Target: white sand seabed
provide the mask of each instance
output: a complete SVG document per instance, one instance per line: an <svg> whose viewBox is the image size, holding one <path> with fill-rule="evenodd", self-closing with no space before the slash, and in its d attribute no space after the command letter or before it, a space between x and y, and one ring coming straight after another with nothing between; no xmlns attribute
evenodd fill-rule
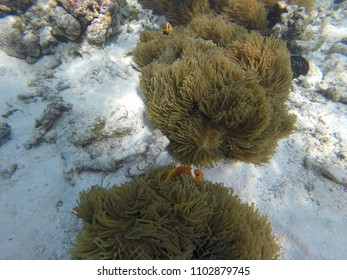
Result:
<svg viewBox="0 0 347 280"><path fill-rule="evenodd" d="M122 33L111 40L105 48L100 50L85 48L80 50L81 56L72 57L67 55L67 45L61 45L56 55L44 57L35 64L29 65L24 61L11 57L0 51L0 111L2 115L12 111L0 121L12 126L9 138L1 140L0 155L0 259L69 259L71 245L81 225L71 211L75 205L81 191L94 184L119 184L144 171L151 164L165 165L173 161L166 149L165 137L155 139L152 128L144 114L145 107L139 86L139 73L132 66L131 56L125 55L134 48L143 26L158 26L160 19L148 16L149 12L144 12L138 20L126 24ZM323 45L320 49L308 55L313 70L302 81L294 80L288 103L290 111L298 116L295 132L279 142L276 152L269 163L259 166L239 162L223 163L213 168L203 170L206 179L215 182L221 182L235 191L245 203L253 203L270 221L283 249L281 255L282 259L347 259L347 194L346 187L347 123L346 104L329 100L318 92L316 85L328 76L323 61L331 59L335 63L343 63L341 69L346 69L346 56L326 56L327 46ZM37 147L26 149L25 145L36 136L35 119L39 119L47 105L54 100L54 95L63 97L64 102L72 104L73 108L60 117ZM105 132L125 131L113 145L105 140L87 153L71 143L69 136L74 132L80 142L84 136L81 132L86 131L102 118L106 120ZM327 45L347 36L346 27L333 32L336 28L333 22L326 26ZM151 154L142 151L143 147L147 147L157 139L157 150ZM340 83L345 83L347 79L343 71L334 73ZM337 81L333 78L323 80L328 86ZM16 96L32 94L31 98L19 100ZM115 158L124 152L124 158ZM45 94L34 97L40 92Z"/></svg>

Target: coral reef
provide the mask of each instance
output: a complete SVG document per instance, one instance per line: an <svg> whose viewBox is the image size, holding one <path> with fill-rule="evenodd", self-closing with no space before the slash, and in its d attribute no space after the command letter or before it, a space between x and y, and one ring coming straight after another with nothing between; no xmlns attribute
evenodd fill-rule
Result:
<svg viewBox="0 0 347 280"><path fill-rule="evenodd" d="M265 38L256 32L249 33L240 27L214 17L204 15L194 19L188 28L177 28L169 38L155 31L145 31L141 34L140 41L134 51L134 60L141 68L141 78L140 85L147 102L147 114L152 123L164 133L170 140L169 148L174 156L184 164L210 165L223 158L240 160L257 163L266 162L273 153L278 140L292 132L295 117L289 114L285 102L289 93L292 77L289 53L283 41L272 37ZM210 26L214 27L213 33Z"/></svg>
<svg viewBox="0 0 347 280"><path fill-rule="evenodd" d="M274 36L278 37L290 42L290 44L295 44L295 40L300 38L304 34L310 19L309 15L304 7L295 5L286 5L281 2L273 7L271 11L277 10L279 14L278 17L278 22L274 21L271 26L272 27L271 32ZM291 48L294 50L294 47Z"/></svg>
<svg viewBox="0 0 347 280"><path fill-rule="evenodd" d="M262 3L263 3L266 8L266 9L270 9L279 4L280 4L280 2L290 5L296 5L305 8L307 12L311 12L313 9L314 4L314 0L257 0Z"/></svg>
<svg viewBox="0 0 347 280"><path fill-rule="evenodd" d="M9 55L25 59L30 63L33 63L43 55L54 53L59 42L64 41L83 42L85 39L89 44L102 46L107 38L111 35L117 33L122 11L126 4L126 0L92 0L84 1L80 0L76 1L64 0L41 0L31 4L33 5L20 13L13 15L11 6L0 6L0 11L5 10L9 12L3 15L6 17L0 19L0 48ZM19 1L24 3L33 1Z"/></svg>
<svg viewBox="0 0 347 280"><path fill-rule="evenodd" d="M313 10L314 6L314 0L286 0L285 2L289 4L290 5L297 5L305 8L307 13L309 13Z"/></svg>
<svg viewBox="0 0 347 280"><path fill-rule="evenodd" d="M7 16L5 15L12 14L16 14L21 13L26 10L29 6L33 4L34 0L19 0L15 1L9 0L0 0L0 17Z"/></svg>
<svg viewBox="0 0 347 280"><path fill-rule="evenodd" d="M203 180L199 181L185 175L180 176L173 180L167 180L167 175L173 165L150 170L143 176L134 177L132 181L124 184L105 188L97 185L80 193L78 206L74 208L74 212L83 222L83 228L78 234L72 252L72 257L80 259L277 259L280 248L274 236L269 222L254 206L242 203L232 190L222 185Z"/></svg>
<svg viewBox="0 0 347 280"><path fill-rule="evenodd" d="M9 55L25 59L29 62L33 62L39 58L41 54L40 48L37 35L30 30L24 33L20 29L22 25L18 23L18 16L9 16L0 19L0 48Z"/></svg>
<svg viewBox="0 0 347 280"><path fill-rule="evenodd" d="M86 39L90 44L102 45L107 37L117 32L117 28L120 23L120 11L125 5L126 1L122 0L91 0L85 1L79 0L75 1L67 0L56 0L56 2L62 6L67 11L80 23L82 30L85 34Z"/></svg>
<svg viewBox="0 0 347 280"><path fill-rule="evenodd" d="M34 63L43 55L55 53L57 46L61 41L86 42L93 45L102 46L107 38L117 32L123 14L126 6L126 0L79 0L75 1L67 0L12 1L2 0L0 4L0 48L9 55L25 59L30 63ZM165 15L168 21L174 25L187 25L197 16L214 14L215 13L223 15L224 19L250 29L266 33L277 24L279 24L271 32L284 39L289 36L297 38L307 26L307 14L312 10L313 0L289 0L284 2L285 8L277 9L281 2L273 0L160 0L151 1L142 0L143 7L152 9L156 13ZM285 12L287 17L282 17ZM294 7L294 3L300 5Z"/></svg>
<svg viewBox="0 0 347 280"><path fill-rule="evenodd" d="M48 12L48 16L49 20L52 24L51 28L51 32L55 38L64 38L73 41L77 41L81 38L82 26L80 22L71 14L66 11L63 7L59 6L52 5Z"/></svg>

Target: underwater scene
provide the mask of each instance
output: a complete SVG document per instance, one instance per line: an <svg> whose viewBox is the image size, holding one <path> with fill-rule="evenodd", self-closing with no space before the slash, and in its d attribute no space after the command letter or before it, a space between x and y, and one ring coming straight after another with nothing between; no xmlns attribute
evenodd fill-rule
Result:
<svg viewBox="0 0 347 280"><path fill-rule="evenodd" d="M161 260L238 260L330 260L347 259L347 0L118 0L0 0L0 260L90 259Z"/></svg>

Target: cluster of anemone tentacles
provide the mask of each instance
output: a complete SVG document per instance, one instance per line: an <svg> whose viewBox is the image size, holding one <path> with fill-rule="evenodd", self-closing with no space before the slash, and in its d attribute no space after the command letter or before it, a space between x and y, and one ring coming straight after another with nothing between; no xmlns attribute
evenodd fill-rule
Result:
<svg viewBox="0 0 347 280"><path fill-rule="evenodd" d="M155 12L162 13L174 24L184 24L185 26L174 26L173 32L168 35L157 31L143 31L134 52L134 60L141 69L140 85L146 100L147 115L154 126L159 128L170 140L170 151L181 163L199 165L211 165L222 159L234 159L256 163L266 162L275 150L278 140L292 132L296 118L288 112L286 102L292 79L290 55L283 41L272 37L265 37L255 30L266 29L267 21L266 14L277 0L167 0L143 1L144 5L155 5ZM136 177L130 182L107 188L92 186L89 190L81 192L79 203L74 212L83 222L82 231L77 235L72 254L77 259L277 259L280 248L267 219L261 215L253 206L242 203L230 188L204 180L198 181L184 174L171 180L167 177L173 166L168 166L149 170L145 175ZM312 0L288 0L286 2L306 5L307 10L311 8Z"/></svg>
<svg viewBox="0 0 347 280"><path fill-rule="evenodd" d="M178 27L168 36L156 31L143 31L139 42L134 50L134 60L141 69L140 85L146 100L147 114L153 125L161 130L170 140L170 150L175 158L185 164L203 165L207 166L212 165L221 159L233 159L256 163L266 162L273 153L279 139L291 133L294 127L295 117L288 113L286 102L292 80L292 74L290 62L290 55L283 41L272 37L264 37L256 31L249 32L244 28L226 21L220 16L203 15L194 17L186 27Z"/></svg>
<svg viewBox="0 0 347 280"><path fill-rule="evenodd" d="M287 9L282 9L282 5L297 5L304 8L308 14L311 12L313 8L314 0L138 0L145 8L152 9L156 13L165 16L168 21L175 25L186 25L190 23L192 19L199 15L214 14L222 15L225 20L235 23L248 29L249 30L257 30L263 32L273 23L274 17L280 20L280 10L285 13Z"/></svg>
<svg viewBox="0 0 347 280"><path fill-rule="evenodd" d="M73 210L83 222L82 230L77 236L72 253L73 257L79 259L214 259L274 259L278 258L279 247L267 218L260 215L259 211L254 209L254 205L243 204L238 197L232 193L231 189L218 184L203 180L199 181L186 175L180 176L173 180L167 179L167 174L174 167L171 165L150 170L143 176L134 177L132 181L121 185L104 188L96 185L81 193L78 206Z"/></svg>

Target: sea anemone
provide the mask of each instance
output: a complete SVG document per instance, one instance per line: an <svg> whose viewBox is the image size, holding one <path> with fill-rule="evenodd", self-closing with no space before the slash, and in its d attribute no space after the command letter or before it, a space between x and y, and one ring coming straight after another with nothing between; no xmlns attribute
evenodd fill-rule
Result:
<svg viewBox="0 0 347 280"><path fill-rule="evenodd" d="M214 17L204 15L194 19L187 29L177 28L170 37L154 31L144 31L134 52L134 59L141 68L141 76L140 85L146 100L148 119L170 139L169 148L175 158L183 164L203 165L207 166L215 164L219 159L233 159L256 163L266 162L274 152L279 139L291 133L296 117L289 114L285 103L290 89L292 78L290 55L283 41L270 37L264 37L257 32L248 33L245 29ZM217 26L217 31L214 35L210 26Z"/></svg>
<svg viewBox="0 0 347 280"><path fill-rule="evenodd" d="M259 211L254 208L254 204L249 205L241 202L231 189L219 184L204 180L199 181L189 176L183 174L172 180L166 178L173 165L151 169L143 176L134 177L132 181L120 185L106 188L96 185L85 191L81 192L78 205L73 211L83 222L83 226L76 239L72 253L73 257L79 259L195 259L277 259L280 248L267 218L261 215Z"/></svg>

